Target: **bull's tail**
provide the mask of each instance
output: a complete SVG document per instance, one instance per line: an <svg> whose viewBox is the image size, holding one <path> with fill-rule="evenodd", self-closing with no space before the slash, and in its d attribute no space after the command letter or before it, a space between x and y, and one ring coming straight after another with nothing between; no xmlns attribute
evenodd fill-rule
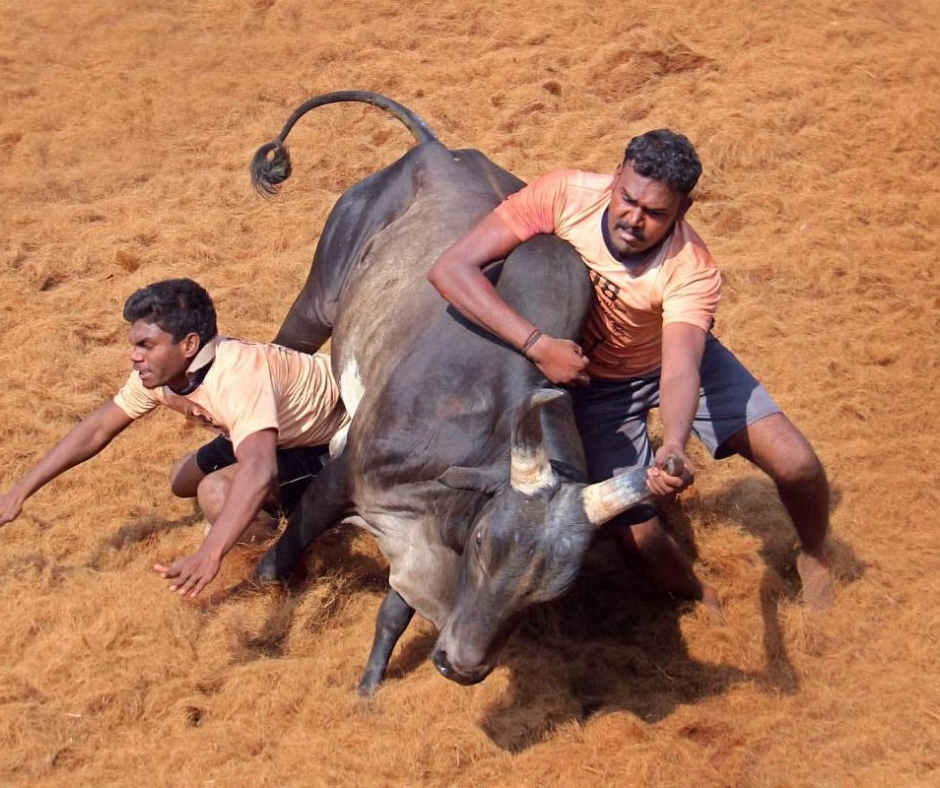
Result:
<svg viewBox="0 0 940 788"><path fill-rule="evenodd" d="M312 98L296 109L274 140L260 147L254 156L250 168L253 186L260 194L270 196L276 194L279 187L291 174L291 159L284 142L289 133L298 120L310 110L323 105L339 102L363 102L379 107L400 120L412 134L418 144L440 141L427 124L411 110L393 100L379 94L365 91L337 91Z"/></svg>

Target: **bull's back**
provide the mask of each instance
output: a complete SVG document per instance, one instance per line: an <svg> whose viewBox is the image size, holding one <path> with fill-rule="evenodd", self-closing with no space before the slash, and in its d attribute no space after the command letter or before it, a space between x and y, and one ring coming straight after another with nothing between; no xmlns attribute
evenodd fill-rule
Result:
<svg viewBox="0 0 940 788"><path fill-rule="evenodd" d="M436 178L419 189L407 213L376 235L369 258L351 280L347 297L356 308L343 312L334 342L334 367L347 407L358 414L352 425L350 449L362 465L368 464L379 484L400 494L402 485L432 481L453 465L483 465L508 459L512 414L544 380L539 370L518 351L456 313L427 281L426 273L440 254L504 198L492 184L491 165L478 153L468 166L445 164L445 179L432 167L424 172ZM594 296L585 267L572 246L554 236L542 234L519 245L493 275L499 294L514 308L551 336L579 339Z"/></svg>
<svg viewBox="0 0 940 788"><path fill-rule="evenodd" d="M524 184L476 151L449 151L438 145L425 145L411 151L397 166L395 181L408 183L407 198L392 221L374 231L346 275L336 317L333 351L334 369L340 380L346 405L354 411L365 392L383 389L391 374L401 375L400 364L415 351L415 346L443 316L447 305L426 279L427 271L440 255L508 195ZM344 370L348 381L343 386Z"/></svg>

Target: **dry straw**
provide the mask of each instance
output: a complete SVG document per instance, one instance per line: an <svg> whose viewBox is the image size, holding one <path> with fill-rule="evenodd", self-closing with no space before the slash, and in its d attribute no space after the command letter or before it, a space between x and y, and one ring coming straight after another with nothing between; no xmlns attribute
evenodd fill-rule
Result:
<svg viewBox="0 0 940 788"><path fill-rule="evenodd" d="M833 566L840 583L834 612L818 618L800 608L793 568L794 535L767 480L739 460L717 464L697 450L698 482L670 512L670 527L725 602L724 622L652 593L607 550L568 598L531 616L508 646L500 668L483 685L463 689L441 679L427 660L435 632L416 621L393 656L388 683L370 705L354 695L385 581L384 562L367 536L334 534L310 553L307 579L283 592L212 605L187 604L168 593L148 567L196 547L204 524L198 511L168 494L166 473L175 458L205 438L166 413L134 426L96 459L41 491L0 535L0 785L12 786L100 785L353 786L927 786L940 781L938 660L937 419L940 210L937 182L940 11L919 1L845 3L676 1L648 8L611 2L436 3L259 1L73 4L40 0L0 5L0 375L0 485L4 488L64 432L114 391L128 371L120 304L135 287L163 277L191 275L215 295L224 334L270 339L301 285L328 210L343 188L397 158L409 144L408 135L374 109L333 106L310 115L291 137L296 172L276 203L264 203L249 190L249 156L304 98L334 89L377 89L413 107L453 147L477 147L525 179L562 165L612 171L630 135L663 125L682 130L698 145L706 170L689 218L709 244L727 278L717 331L760 377L817 447L833 481ZM246 576L259 553L242 549L228 559L213 592Z"/></svg>

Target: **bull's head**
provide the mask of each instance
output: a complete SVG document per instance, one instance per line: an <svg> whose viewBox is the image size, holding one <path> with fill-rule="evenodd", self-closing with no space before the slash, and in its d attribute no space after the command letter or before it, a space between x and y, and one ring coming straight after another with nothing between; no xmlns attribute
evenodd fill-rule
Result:
<svg viewBox="0 0 940 788"><path fill-rule="evenodd" d="M574 582L596 528L630 507L649 498L645 469L639 469L592 486L563 478L552 467L543 437L541 414L543 405L563 394L556 390L541 390L517 411L513 425L511 462L508 477L496 478L493 472L452 467L440 480L451 487L476 490L492 494L471 527L465 546L453 611L439 637L431 659L443 676L462 684L478 683L492 671L500 651L524 612L534 604L550 601L564 594Z"/></svg>

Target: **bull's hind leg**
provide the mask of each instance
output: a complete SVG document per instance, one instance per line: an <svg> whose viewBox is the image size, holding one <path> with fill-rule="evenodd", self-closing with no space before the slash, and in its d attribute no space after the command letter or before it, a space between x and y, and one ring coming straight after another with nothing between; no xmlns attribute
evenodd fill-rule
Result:
<svg viewBox="0 0 940 788"><path fill-rule="evenodd" d="M358 693L366 698L374 694L385 677L390 657L394 647L409 624L415 612L396 591L390 589L383 601L378 612L372 649L364 672L358 686Z"/></svg>
<svg viewBox="0 0 940 788"><path fill-rule="evenodd" d="M276 583L286 581L292 569L312 542L341 519L346 504L344 463L342 456L327 464L310 485L289 518L287 525L277 541L261 558L255 570L255 579L261 583Z"/></svg>
<svg viewBox="0 0 940 788"><path fill-rule="evenodd" d="M281 326L273 341L276 344L306 353L316 353L331 336L332 328L317 317L316 313L313 307L307 303L310 299L305 290L297 299Z"/></svg>

